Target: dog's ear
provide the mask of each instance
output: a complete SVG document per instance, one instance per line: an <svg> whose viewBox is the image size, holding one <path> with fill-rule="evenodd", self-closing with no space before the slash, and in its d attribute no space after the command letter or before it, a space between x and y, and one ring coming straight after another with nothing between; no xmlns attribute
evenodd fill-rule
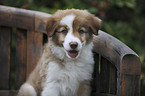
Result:
<svg viewBox="0 0 145 96"><path fill-rule="evenodd" d="M102 20L97 17L96 17L93 15L91 15L89 19L89 25L93 33L93 34L98 35L98 31L101 27L101 24Z"/></svg>
<svg viewBox="0 0 145 96"><path fill-rule="evenodd" d="M50 18L47 18L45 22L46 24L46 29L48 37L51 37L54 33L56 29L58 26L58 20L57 19L53 17L48 17Z"/></svg>

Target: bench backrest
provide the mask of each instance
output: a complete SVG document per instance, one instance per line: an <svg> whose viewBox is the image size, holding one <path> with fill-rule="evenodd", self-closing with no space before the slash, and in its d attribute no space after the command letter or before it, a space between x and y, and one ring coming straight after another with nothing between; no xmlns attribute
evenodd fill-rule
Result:
<svg viewBox="0 0 145 96"><path fill-rule="evenodd" d="M46 41L47 37L46 33L44 20L52 15L44 13L39 12L9 7L4 6L0 6L0 96L16 96L17 91L26 79L37 63L42 53L43 45ZM115 38L106 33L99 31L99 35L94 37L94 57L95 63L92 83L92 96L140 96L140 80L141 66L139 58L137 54L124 44Z"/></svg>

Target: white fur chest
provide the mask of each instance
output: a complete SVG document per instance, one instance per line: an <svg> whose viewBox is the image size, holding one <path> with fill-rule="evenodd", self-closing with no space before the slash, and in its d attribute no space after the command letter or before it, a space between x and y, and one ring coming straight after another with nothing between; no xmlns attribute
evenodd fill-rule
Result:
<svg viewBox="0 0 145 96"><path fill-rule="evenodd" d="M57 63L53 61L49 63L47 75L46 80L46 85L44 89L44 93L43 91L42 94L48 94L43 96L77 96L77 91L79 87L79 85L82 81L86 80L90 80L91 78L92 71L93 67L93 63L94 63L92 59L90 60L89 61L87 60L82 61L84 62L80 61L74 61L68 62L62 65L58 64ZM45 91L46 90L48 91ZM48 95L49 94L51 95Z"/></svg>

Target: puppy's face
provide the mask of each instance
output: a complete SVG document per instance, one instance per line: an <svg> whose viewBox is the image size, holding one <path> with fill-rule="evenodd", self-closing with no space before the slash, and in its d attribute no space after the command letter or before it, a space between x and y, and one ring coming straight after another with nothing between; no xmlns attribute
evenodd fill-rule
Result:
<svg viewBox="0 0 145 96"><path fill-rule="evenodd" d="M72 58L70 59L78 58L82 49L82 47L88 44L92 41L92 35L93 33L97 35L100 27L100 22L102 21L96 17L87 12L88 11L80 10L71 9L69 10L59 11L55 13L52 17L48 18L47 23L47 28L48 36L52 37L52 40L56 46L63 47L64 50L67 57Z"/></svg>

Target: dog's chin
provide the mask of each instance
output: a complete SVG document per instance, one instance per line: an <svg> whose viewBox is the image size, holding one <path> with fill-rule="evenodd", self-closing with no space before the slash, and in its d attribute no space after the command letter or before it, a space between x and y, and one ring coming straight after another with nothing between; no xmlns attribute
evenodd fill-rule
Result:
<svg viewBox="0 0 145 96"><path fill-rule="evenodd" d="M79 57L80 53L78 50L67 50L66 53L68 58L73 59L77 59Z"/></svg>

